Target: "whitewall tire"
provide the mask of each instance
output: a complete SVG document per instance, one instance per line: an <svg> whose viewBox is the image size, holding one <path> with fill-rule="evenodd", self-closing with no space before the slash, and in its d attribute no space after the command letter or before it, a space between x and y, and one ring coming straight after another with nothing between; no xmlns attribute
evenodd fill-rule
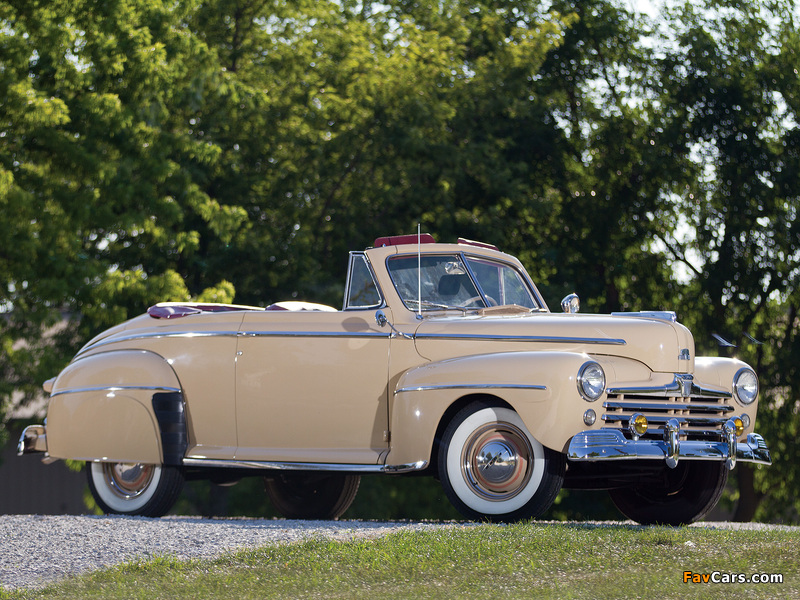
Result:
<svg viewBox="0 0 800 600"><path fill-rule="evenodd" d="M138 463L121 463L93 462L87 464L87 474L90 489L99 507L106 513L110 513L156 517L166 514L173 505L181 491L184 479L180 468Z"/></svg>
<svg viewBox="0 0 800 600"><path fill-rule="evenodd" d="M533 437L517 413L510 408L492 405L485 402L476 402L462 409L446 428L439 449L439 475L446 493L453 504L468 518L505 522L538 516L550 507L563 484L565 459L563 455L546 448Z"/></svg>

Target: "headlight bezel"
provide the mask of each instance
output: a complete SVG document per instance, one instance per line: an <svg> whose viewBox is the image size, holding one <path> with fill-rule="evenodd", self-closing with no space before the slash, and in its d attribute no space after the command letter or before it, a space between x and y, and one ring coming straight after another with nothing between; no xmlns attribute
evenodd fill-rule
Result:
<svg viewBox="0 0 800 600"><path fill-rule="evenodd" d="M578 371L577 380L577 388L582 398L588 402L594 402L601 398L605 392L606 386L606 376L603 367L596 361L591 360L585 362Z"/></svg>
<svg viewBox="0 0 800 600"><path fill-rule="evenodd" d="M733 379L733 395L739 404L746 407L751 405L757 400L759 393L759 385L758 378L754 370L748 367L743 367L736 372ZM749 381L744 381L744 377L750 379Z"/></svg>

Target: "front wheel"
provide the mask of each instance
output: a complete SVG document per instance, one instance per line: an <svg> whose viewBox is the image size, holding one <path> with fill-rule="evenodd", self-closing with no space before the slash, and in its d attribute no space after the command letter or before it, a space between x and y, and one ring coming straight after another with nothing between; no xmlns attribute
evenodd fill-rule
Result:
<svg viewBox="0 0 800 600"><path fill-rule="evenodd" d="M284 518L295 519L318 519L322 520L337 519L349 508L356 496L360 482L360 476L352 474L292 471L264 478L267 493L275 508Z"/></svg>
<svg viewBox="0 0 800 600"><path fill-rule="evenodd" d="M544 447L529 432L517 413L508 408L478 402L470 405L460 411L446 428L439 449L439 475L446 494L455 507L467 518L500 522L510 522L539 516L552 505L563 483L565 470L564 455Z"/></svg>
<svg viewBox="0 0 800 600"><path fill-rule="evenodd" d="M727 481L728 469L723 462L682 461L674 469L664 468L658 482L649 481L633 486L609 490L612 501L623 515L641 524L683 525L691 523L704 517L718 502Z"/></svg>
<svg viewBox="0 0 800 600"><path fill-rule="evenodd" d="M87 474L90 491L99 507L106 513L155 517L162 516L171 509L180 494L184 481L183 473L178 467L136 463L94 463L87 463Z"/></svg>

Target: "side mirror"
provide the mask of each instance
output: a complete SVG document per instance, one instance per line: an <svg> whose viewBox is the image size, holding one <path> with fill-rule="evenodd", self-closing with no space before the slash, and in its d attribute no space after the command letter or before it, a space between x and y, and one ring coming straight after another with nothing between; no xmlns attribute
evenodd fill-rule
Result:
<svg viewBox="0 0 800 600"><path fill-rule="evenodd" d="M385 314L382 310L378 310L375 314L375 320L378 326L382 328L386 326L388 322L388 320Z"/></svg>
<svg viewBox="0 0 800 600"><path fill-rule="evenodd" d="M562 299L561 304L562 311L565 313L575 313L579 312L580 308L580 302L579 297L576 293L571 293Z"/></svg>

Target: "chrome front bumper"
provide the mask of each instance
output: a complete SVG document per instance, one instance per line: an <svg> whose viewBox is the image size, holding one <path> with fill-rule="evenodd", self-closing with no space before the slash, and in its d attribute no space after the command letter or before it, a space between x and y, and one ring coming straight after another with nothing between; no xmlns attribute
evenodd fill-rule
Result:
<svg viewBox="0 0 800 600"><path fill-rule="evenodd" d="M680 460L701 460L724 461L729 469L733 468L737 460L770 465L772 461L769 450L762 436L754 433L748 434L745 441L737 441L734 435L726 430L726 440L720 442L679 440L677 423L668 423L665 428L663 440L645 439L634 440L626 438L622 431L614 429L605 429L585 431L574 436L570 442L567 453L568 459L574 461L643 460L663 460L670 468L674 468Z"/></svg>

